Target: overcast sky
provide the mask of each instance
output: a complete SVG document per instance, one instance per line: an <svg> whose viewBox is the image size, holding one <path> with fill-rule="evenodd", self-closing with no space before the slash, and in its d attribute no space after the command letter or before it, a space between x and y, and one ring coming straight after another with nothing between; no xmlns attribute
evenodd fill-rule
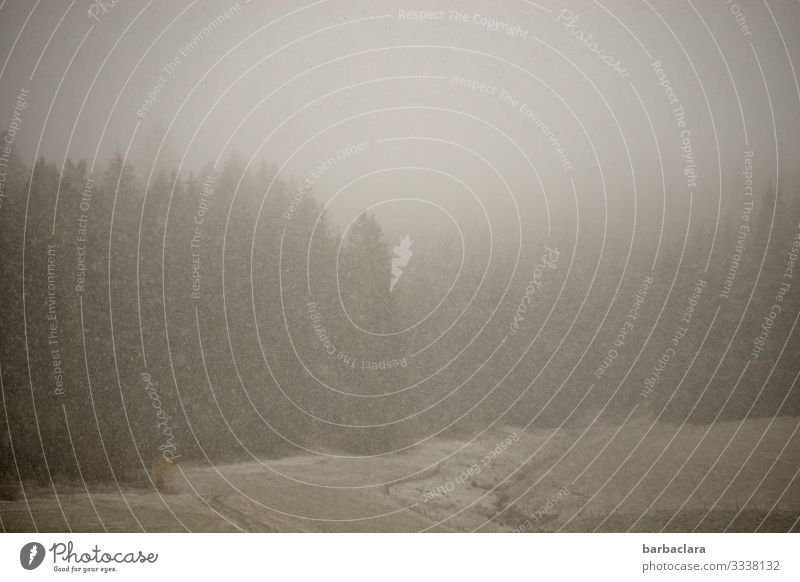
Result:
<svg viewBox="0 0 800 582"><path fill-rule="evenodd" d="M117 145L138 165L148 167L161 134L168 128L170 146L161 156L194 171L237 150L246 160L270 160L285 177L300 181L310 176L323 202L341 190L330 207L345 224L356 209L383 202L378 211L401 212L386 200L412 196L443 204L466 200L455 207L479 220L487 198L493 200L487 211L512 216L518 209L544 223L547 213L574 213L573 179L581 202L590 212L608 205L609 213L624 212L634 201L662 201L662 164L668 197L682 197L692 187L697 209L716 210L721 192L740 189L744 152L752 148L761 186L780 169L784 186L794 179L800 123L797 83L790 61L799 64L797 7L788 2L644 2L575 2L568 6L522 0L417 2L324 0L306 4L281 0L255 2L219 0L160 2L120 0L106 11L89 1L8 1L0 9L0 56L4 62L0 87L0 126L9 126L19 90L30 90L15 146L29 164L35 152L58 162L68 157L104 161ZM681 130L687 128L698 182L687 184ZM679 127L673 108L684 107L686 128ZM401 208L417 215L420 208L408 203ZM159 92L145 110L152 89ZM675 91L670 105L667 84ZM653 62L663 63L660 77Z"/></svg>

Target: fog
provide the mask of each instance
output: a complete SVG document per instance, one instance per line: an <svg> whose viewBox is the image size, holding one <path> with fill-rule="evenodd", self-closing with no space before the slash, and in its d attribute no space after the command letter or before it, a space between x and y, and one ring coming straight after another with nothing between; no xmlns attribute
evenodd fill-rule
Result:
<svg viewBox="0 0 800 582"><path fill-rule="evenodd" d="M312 1L46 1L0 3L0 94L3 341L0 354L3 399L0 513L4 530L491 531L699 530L796 531L798 505L797 286L795 281L800 217L800 87L797 80L800 13L794 3L582 2L568 6L529 2Z"/></svg>

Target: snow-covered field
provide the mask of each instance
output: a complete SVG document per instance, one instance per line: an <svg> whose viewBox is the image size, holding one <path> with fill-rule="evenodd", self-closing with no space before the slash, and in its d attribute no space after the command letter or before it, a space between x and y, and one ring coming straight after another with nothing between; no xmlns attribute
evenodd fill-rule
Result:
<svg viewBox="0 0 800 582"><path fill-rule="evenodd" d="M558 431L507 429L484 433L472 442L434 438L399 454L363 459L311 455L211 467L182 463L172 493L112 486L87 490L79 483L57 487L57 496L48 488L28 485L15 501L0 501L0 516L5 531L277 531L655 531L755 531L797 531L800 512L800 435L798 430L799 417L782 417L679 427L641 417L622 426L595 426Z"/></svg>

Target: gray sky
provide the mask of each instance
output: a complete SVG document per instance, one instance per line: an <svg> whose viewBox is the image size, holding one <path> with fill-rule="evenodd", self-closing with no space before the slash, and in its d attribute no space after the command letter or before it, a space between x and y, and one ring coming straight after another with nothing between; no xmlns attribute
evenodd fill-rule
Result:
<svg viewBox="0 0 800 582"><path fill-rule="evenodd" d="M573 179L584 212L600 212L607 201L611 215L632 211L635 184L638 204L662 204L662 165L669 198L680 203L687 194L681 130L688 129L696 169L695 209L716 213L720 193L740 188L744 151L753 148L759 188L776 172L776 139L783 184L794 180L800 120L797 86L789 58L800 64L798 16L792 2L723 2L578 2L566 12L553 3L466 1L459 2L323 1L306 4L284 1L120 2L104 12L88 0L26 2L6 1L0 10L0 56L5 62L0 89L0 126L9 126L16 97L22 87L30 91L15 145L29 163L36 151L50 159L105 159L117 143L124 152L132 136L131 158L142 166L152 163L152 136L169 127L172 158L197 171L204 162L227 158L233 148L247 159L266 159L284 169L281 174L301 182L329 157L336 161L313 181L323 202L344 187L332 204L333 214L345 224L355 209L401 196L452 202L477 221L487 200L490 212L512 218L517 211L541 221L574 214ZM671 105L652 62L659 61L677 100ZM388 212L411 219L420 209L409 204ZM672 108L684 107L686 128L679 128ZM348 145L367 142L364 151L336 155ZM146 112L142 110L151 89L158 88L157 99ZM415 12L427 12L425 21L415 20ZM181 58L172 71L163 68ZM600 57L616 62L616 70ZM395 169L415 166L431 170Z"/></svg>

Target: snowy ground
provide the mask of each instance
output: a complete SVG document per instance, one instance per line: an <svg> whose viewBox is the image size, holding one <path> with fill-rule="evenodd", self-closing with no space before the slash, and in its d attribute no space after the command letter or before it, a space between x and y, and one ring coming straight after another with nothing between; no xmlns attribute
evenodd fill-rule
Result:
<svg viewBox="0 0 800 582"><path fill-rule="evenodd" d="M172 494L110 486L87 491L80 484L58 487L57 499L50 489L28 486L16 501L0 501L0 517L5 531L185 531L621 531L693 531L797 530L800 513L800 430L800 418L786 417L721 423L714 426L675 426L641 418L624 425L572 429L560 431L506 429L488 432L471 443L436 438L403 453L368 459L350 459L312 455L211 467L183 463Z"/></svg>

